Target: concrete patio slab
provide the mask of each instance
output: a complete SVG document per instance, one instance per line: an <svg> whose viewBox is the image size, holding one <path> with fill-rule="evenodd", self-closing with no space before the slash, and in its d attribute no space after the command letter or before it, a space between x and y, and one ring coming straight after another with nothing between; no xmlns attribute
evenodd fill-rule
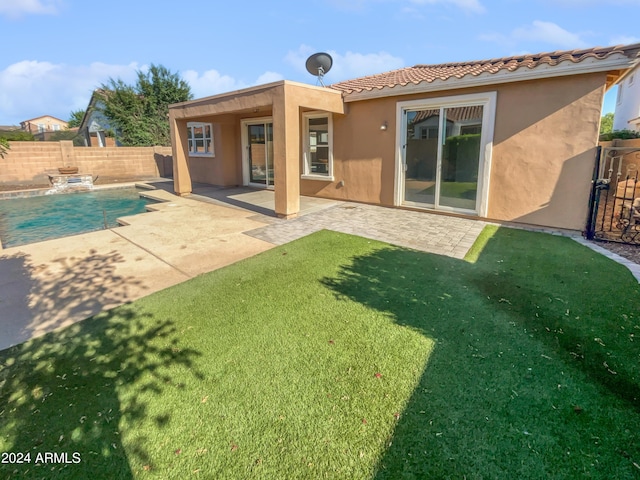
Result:
<svg viewBox="0 0 640 480"><path fill-rule="evenodd" d="M277 218L275 214L275 202L273 190L263 189L257 189L245 187L218 187L206 185L194 184L192 193L189 198L210 202L218 205L229 206L251 211L269 218L267 219L261 219L271 223L271 218ZM344 203L338 200L301 196L298 216L304 216L308 214L316 212Z"/></svg>
<svg viewBox="0 0 640 480"><path fill-rule="evenodd" d="M242 233L266 224L249 218L255 213L178 197L162 191L154 191L145 194L166 202L152 205L156 211L124 218L126 226L0 250L0 350L61 327L67 326L98 313L184 281L201 273L213 270L272 248L272 244Z"/></svg>

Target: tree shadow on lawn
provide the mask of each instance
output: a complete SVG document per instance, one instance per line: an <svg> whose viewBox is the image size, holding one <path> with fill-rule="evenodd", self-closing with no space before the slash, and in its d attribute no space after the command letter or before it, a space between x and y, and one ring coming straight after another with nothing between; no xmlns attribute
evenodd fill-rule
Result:
<svg viewBox="0 0 640 480"><path fill-rule="evenodd" d="M34 260L33 255L20 252L10 254L0 255L0 330L5 336L0 339L0 350L9 347L58 328L97 314L103 311L126 303L138 292L148 289L142 282L130 275L121 274L119 268L125 261L123 255L115 250L105 253L92 249L84 253L57 257L52 261L41 264Z"/></svg>
<svg viewBox="0 0 640 480"><path fill-rule="evenodd" d="M153 468L145 447L150 440L131 432L131 425L146 418L154 418L160 432L170 417L170 412L148 411L149 395L164 395L168 389L181 389L188 378L173 379L172 368L190 369L198 353L188 349L181 349L174 320L154 318L152 314L138 310L132 305L125 305L72 326L0 352L0 452L30 453L32 462L19 465L0 464L0 478L134 478L130 462L135 455L135 463ZM46 452L67 453L65 463L37 463L38 455ZM129 429L125 448L120 428ZM79 463L74 462L74 451L78 454ZM194 378L202 378L198 372L193 372Z"/></svg>
<svg viewBox="0 0 640 480"><path fill-rule="evenodd" d="M500 228L488 242L475 264L399 248L385 248L355 259L336 277L323 282L339 295L390 314L398 324L417 330L436 341L436 346L377 467L375 479L417 478L571 478L585 474L598 478L635 478L640 452L635 435L639 428L637 351L626 359L614 357L628 349L629 335L637 324L640 289L626 281L627 300L613 304L608 287L577 295L585 271L613 268L608 260L593 252L570 255L582 248L565 238L545 236L538 251L514 250L514 245L539 246L529 235L544 235ZM594 337L607 344L613 359L605 353L593 354ZM625 322L627 331L609 333L612 318ZM617 377L601 364L607 357L609 368L618 368Z"/></svg>

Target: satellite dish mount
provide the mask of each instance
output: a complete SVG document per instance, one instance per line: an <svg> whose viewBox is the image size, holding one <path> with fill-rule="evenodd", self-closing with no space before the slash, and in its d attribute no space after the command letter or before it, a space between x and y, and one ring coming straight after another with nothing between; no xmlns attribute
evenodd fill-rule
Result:
<svg viewBox="0 0 640 480"><path fill-rule="evenodd" d="M309 73L317 77L320 84L325 87L323 80L324 75L329 72L332 66L333 61L331 56L328 53L321 52L311 55L306 61L306 68Z"/></svg>

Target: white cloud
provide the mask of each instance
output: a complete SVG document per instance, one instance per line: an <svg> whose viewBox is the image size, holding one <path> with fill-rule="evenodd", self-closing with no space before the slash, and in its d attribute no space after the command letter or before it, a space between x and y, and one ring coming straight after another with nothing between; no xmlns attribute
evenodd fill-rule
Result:
<svg viewBox="0 0 640 480"><path fill-rule="evenodd" d="M182 78L190 84L194 98L200 98L249 87L282 80L283 76L279 73L268 71L262 74L253 83L246 83L228 75L224 75L216 70L210 70L206 71L201 74L194 70L188 70L182 73Z"/></svg>
<svg viewBox="0 0 640 480"><path fill-rule="evenodd" d="M552 22L547 22L536 20L530 25L517 28L512 33L512 38L516 40L540 41L555 45L561 48L580 48L588 46L586 42L582 40L578 34L572 33L564 29Z"/></svg>
<svg viewBox="0 0 640 480"><path fill-rule="evenodd" d="M327 50L333 59L333 64L332 68L325 78L325 83L333 83L347 79L379 73L404 67L404 62L402 58L394 56L386 52L370 53L366 54L348 51L342 54L332 50ZM306 45L301 45L297 50L288 52L285 58L285 61L301 72L306 72L305 65L307 57L317 51L311 47Z"/></svg>
<svg viewBox="0 0 640 480"><path fill-rule="evenodd" d="M216 70L210 70L206 71L201 74L194 70L188 70L182 73L182 78L190 84L194 98L199 98L214 95L218 93L230 91L243 88L247 85L239 82L231 76L221 74Z"/></svg>
<svg viewBox="0 0 640 480"><path fill-rule="evenodd" d="M13 19L32 14L56 14L59 10L62 4L61 0L0 0L0 15L4 15Z"/></svg>
<svg viewBox="0 0 640 480"><path fill-rule="evenodd" d="M279 81L284 79L283 75L280 74L276 72L266 71L268 72L266 72L259 76L255 83L257 85L265 84L274 82Z"/></svg>
<svg viewBox="0 0 640 480"><path fill-rule="evenodd" d="M89 65L70 65L31 60L26 60L13 64L0 71L0 125L17 125L22 121L42 115L52 115L65 120L69 118L69 112L86 108L93 90L108 82L110 78L121 79L127 84L134 85L137 79L136 71L146 71L147 67L134 62L127 65L115 65L95 62ZM254 83L246 83L212 69L201 74L193 70L188 70L181 75L190 85L195 99L260 84L273 82L284 78L279 73L268 71L258 76Z"/></svg>
<svg viewBox="0 0 640 480"><path fill-rule="evenodd" d="M495 42L507 46L512 49L516 48L521 49L522 43L547 44L552 48L563 49L569 49L584 48L590 46L581 38L580 34L569 32L553 22L548 22L536 20L529 25L518 27L508 34L495 33L487 33L479 36L480 40ZM538 50L539 46L533 49Z"/></svg>
<svg viewBox="0 0 640 480"><path fill-rule="evenodd" d="M631 44L638 43L640 42L640 37L621 35L613 37L612 37L609 43L609 45L627 45Z"/></svg>
<svg viewBox="0 0 640 480"><path fill-rule="evenodd" d="M136 77L135 72L140 68L135 62L128 65L111 65L97 62L86 66L76 66L28 60L12 64L0 71L0 120L1 124L17 124L21 121L43 115L52 115L67 120L71 111L86 108L93 90L112 78L121 78L128 83L134 82Z"/></svg>

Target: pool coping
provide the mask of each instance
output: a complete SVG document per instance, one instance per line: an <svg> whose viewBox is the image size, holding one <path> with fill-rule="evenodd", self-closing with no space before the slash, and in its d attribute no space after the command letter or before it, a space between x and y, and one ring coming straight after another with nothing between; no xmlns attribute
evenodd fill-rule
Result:
<svg viewBox="0 0 640 480"><path fill-rule="evenodd" d="M26 198L49 195L50 188L41 188L37 189L32 189L18 190L6 192L0 192L0 201L21 198ZM86 189L61 193L62 194L67 194L84 193L97 190L112 189L119 189L135 187L139 187L145 189L153 189L157 188L150 185L142 186L142 182L127 182L125 183L95 185L90 189Z"/></svg>

